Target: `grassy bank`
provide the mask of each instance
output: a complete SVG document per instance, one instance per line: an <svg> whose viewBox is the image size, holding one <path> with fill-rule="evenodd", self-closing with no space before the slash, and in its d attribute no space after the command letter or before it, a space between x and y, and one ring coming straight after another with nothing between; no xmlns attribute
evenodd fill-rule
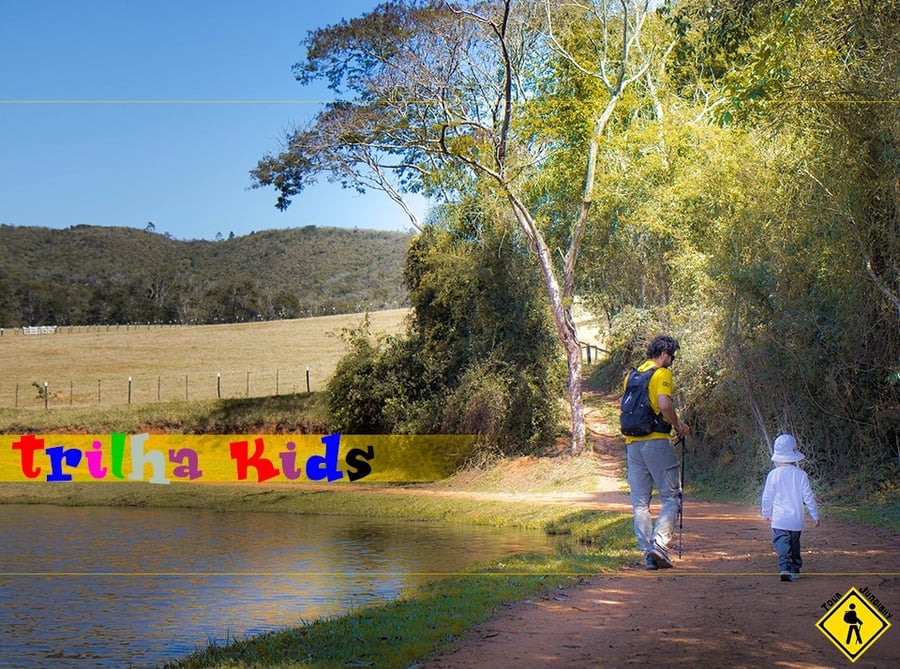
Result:
<svg viewBox="0 0 900 669"><path fill-rule="evenodd" d="M133 406L55 408L48 410L28 410L0 409L0 434L110 434L114 432L133 434L142 432L184 434L326 434L330 432L324 393L313 392L263 397L190 401L177 401Z"/></svg>
<svg viewBox="0 0 900 669"><path fill-rule="evenodd" d="M400 487L387 485L351 486L283 485L278 487L254 484L240 485L173 484L163 486L146 483L121 482L114 483L0 483L0 504L55 504L65 506L106 506L205 509L223 512L234 511L372 517L419 521L436 521L528 529L543 529L550 523L558 523L573 510L570 505L533 502L524 499L512 501L441 494L434 486Z"/></svg>

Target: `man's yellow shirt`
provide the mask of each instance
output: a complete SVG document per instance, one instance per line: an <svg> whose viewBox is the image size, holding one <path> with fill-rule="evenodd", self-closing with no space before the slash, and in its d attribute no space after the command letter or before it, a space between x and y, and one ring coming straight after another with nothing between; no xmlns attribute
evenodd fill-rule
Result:
<svg viewBox="0 0 900 669"><path fill-rule="evenodd" d="M648 391L651 407L655 413L659 414L659 408L657 398L660 394L672 397L672 387L673 383L671 370L660 366L652 376L648 387ZM626 444L638 441L656 439L666 439L670 437L670 433L655 432L642 436L626 436L625 439ZM642 372L652 367L655 363L651 360L647 360L638 367L638 371Z"/></svg>

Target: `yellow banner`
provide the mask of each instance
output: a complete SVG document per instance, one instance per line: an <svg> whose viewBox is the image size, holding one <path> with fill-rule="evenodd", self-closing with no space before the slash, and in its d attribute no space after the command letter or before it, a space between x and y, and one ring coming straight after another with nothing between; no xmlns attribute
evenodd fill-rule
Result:
<svg viewBox="0 0 900 669"><path fill-rule="evenodd" d="M414 482L436 480L450 476L472 451L476 437L468 435L213 435L127 434L115 433L108 435L0 435L0 482L97 482L142 481L159 484L175 482L272 482L291 483Z"/></svg>

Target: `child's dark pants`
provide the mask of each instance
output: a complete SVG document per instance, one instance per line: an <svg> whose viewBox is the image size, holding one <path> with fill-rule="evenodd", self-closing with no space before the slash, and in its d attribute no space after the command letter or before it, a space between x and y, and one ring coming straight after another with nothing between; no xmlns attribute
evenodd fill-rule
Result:
<svg viewBox="0 0 900 669"><path fill-rule="evenodd" d="M789 572L793 574L799 574L802 564L800 543L801 531L782 530L772 528L773 540L773 545L778 557L779 570L782 572Z"/></svg>

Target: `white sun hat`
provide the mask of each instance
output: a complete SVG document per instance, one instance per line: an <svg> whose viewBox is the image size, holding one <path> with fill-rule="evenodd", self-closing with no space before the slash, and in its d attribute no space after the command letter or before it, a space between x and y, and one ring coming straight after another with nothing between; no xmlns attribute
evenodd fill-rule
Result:
<svg viewBox="0 0 900 669"><path fill-rule="evenodd" d="M778 463L796 462L804 459L804 455L799 451L795 438L788 434L782 434L775 439L771 461Z"/></svg>

